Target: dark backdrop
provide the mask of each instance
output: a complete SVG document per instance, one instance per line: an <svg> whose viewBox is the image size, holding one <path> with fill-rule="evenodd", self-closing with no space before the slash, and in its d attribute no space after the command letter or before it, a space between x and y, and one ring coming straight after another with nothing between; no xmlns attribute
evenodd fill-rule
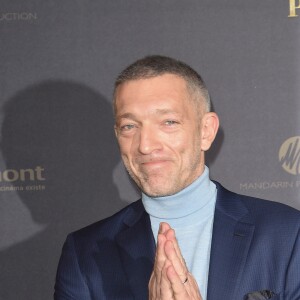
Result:
<svg viewBox="0 0 300 300"><path fill-rule="evenodd" d="M222 126L215 144L207 158L212 177L233 191L285 203L300 210L300 132L300 63L299 59L300 41L300 9L290 13L290 4L294 0L185 0L169 0L91 1L85 0L39 1L3 0L0 5L0 106L1 110L0 177L0 299L52 300L55 272L63 241L67 233L110 215L139 197L122 166L113 133L111 97L114 78L123 68L138 58L150 54L168 55L185 61L202 74L211 92L215 111L219 114Z"/></svg>

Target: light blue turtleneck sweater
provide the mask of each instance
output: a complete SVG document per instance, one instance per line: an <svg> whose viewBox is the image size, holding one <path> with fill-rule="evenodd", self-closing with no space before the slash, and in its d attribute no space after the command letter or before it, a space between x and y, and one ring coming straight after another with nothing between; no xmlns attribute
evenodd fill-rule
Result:
<svg viewBox="0 0 300 300"><path fill-rule="evenodd" d="M203 174L190 185L178 193L174 195L163 197L152 198L142 193L142 199L145 209L150 216L152 229L156 242L160 222L167 222L175 231L178 242L183 256L186 262L188 268L195 278L198 284L203 300L206 300L211 243L213 220L216 198L216 186L209 178L209 171L206 166Z"/></svg>

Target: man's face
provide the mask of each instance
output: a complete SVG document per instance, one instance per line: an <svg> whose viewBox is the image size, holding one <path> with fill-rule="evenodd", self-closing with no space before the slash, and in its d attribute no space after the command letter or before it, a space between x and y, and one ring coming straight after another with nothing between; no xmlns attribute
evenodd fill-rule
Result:
<svg viewBox="0 0 300 300"><path fill-rule="evenodd" d="M123 161L130 175L143 192L151 197L165 196L175 194L193 182L204 171L204 153L201 147L201 117L197 111L190 94L188 93L185 80L178 76L171 74L166 74L152 78L128 81L118 87L116 95L116 121L115 130Z"/></svg>

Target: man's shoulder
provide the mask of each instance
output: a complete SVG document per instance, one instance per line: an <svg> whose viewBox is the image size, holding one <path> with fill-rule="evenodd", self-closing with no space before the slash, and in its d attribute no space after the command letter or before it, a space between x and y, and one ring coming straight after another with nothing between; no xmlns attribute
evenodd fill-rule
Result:
<svg viewBox="0 0 300 300"><path fill-rule="evenodd" d="M282 203L269 200L262 199L250 196L239 194L228 190L218 183L216 183L218 192L218 201L220 206L225 207L234 207L234 209L240 209L241 207L247 212L246 216L250 217L257 223L265 223L267 222L280 225L284 223L287 225L290 224L298 224L298 229L300 226L300 211L287 205Z"/></svg>
<svg viewBox="0 0 300 300"><path fill-rule="evenodd" d="M92 241L101 239L102 238L112 238L117 235L117 234L128 226L128 224L141 216L144 211L143 205L141 200L136 200L138 201L133 202L111 216L91 224L85 227L75 231L70 234L75 240L85 240L87 243L90 239Z"/></svg>

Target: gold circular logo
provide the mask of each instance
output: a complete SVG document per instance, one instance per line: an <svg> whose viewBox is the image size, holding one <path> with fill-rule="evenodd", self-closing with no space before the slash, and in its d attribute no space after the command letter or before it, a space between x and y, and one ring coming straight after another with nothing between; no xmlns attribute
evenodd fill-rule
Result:
<svg viewBox="0 0 300 300"><path fill-rule="evenodd" d="M280 148L279 153L279 160L284 170L289 173L295 175L299 175L300 173L300 136L289 137L286 141L284 141Z"/></svg>

